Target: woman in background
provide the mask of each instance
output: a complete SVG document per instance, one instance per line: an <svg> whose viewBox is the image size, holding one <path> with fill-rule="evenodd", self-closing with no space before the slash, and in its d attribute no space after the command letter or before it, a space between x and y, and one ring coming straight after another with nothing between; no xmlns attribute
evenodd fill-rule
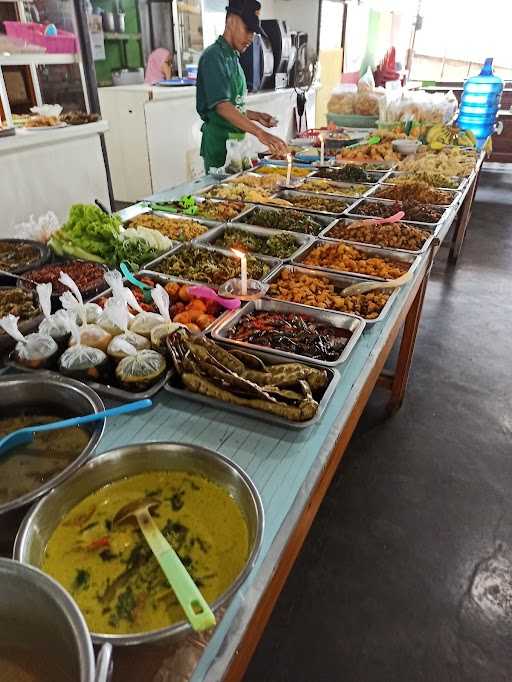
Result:
<svg viewBox="0 0 512 682"><path fill-rule="evenodd" d="M152 85L164 80L170 80L172 72L172 57L170 51L165 48L156 48L149 56L146 68L145 79L145 83Z"/></svg>

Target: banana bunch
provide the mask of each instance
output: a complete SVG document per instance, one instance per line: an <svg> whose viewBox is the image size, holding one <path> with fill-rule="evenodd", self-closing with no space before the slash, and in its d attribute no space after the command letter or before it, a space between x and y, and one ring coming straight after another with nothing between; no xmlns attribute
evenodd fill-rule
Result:
<svg viewBox="0 0 512 682"><path fill-rule="evenodd" d="M449 145L468 147L476 147L476 139L472 131L468 130L463 130L455 126L450 126L440 123L431 127L428 131L426 137L426 141L430 146L432 150L440 150Z"/></svg>

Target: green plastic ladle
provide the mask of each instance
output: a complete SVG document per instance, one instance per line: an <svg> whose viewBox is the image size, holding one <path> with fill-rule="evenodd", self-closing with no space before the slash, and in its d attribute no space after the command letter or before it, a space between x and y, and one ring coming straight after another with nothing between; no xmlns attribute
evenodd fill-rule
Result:
<svg viewBox="0 0 512 682"><path fill-rule="evenodd" d="M140 281L134 276L129 267L127 263L121 261L120 265L120 269L124 277L132 284L142 290L144 297L144 303L152 303L151 291L154 288Z"/></svg>
<svg viewBox="0 0 512 682"><path fill-rule="evenodd" d="M114 526L123 523L134 516L140 529L159 564L194 630L200 632L211 628L216 625L216 619L210 607L184 566L176 552L162 534L150 513L150 509L160 506L160 500L149 498L134 501L121 508L116 514L113 521Z"/></svg>

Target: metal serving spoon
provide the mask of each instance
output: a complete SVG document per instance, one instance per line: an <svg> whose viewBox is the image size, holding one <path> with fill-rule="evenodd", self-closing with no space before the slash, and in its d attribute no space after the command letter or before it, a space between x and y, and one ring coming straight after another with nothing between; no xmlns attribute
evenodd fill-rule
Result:
<svg viewBox="0 0 512 682"><path fill-rule="evenodd" d="M87 415L54 422L38 426L33 426L20 429L9 434L0 439L0 457L16 447L30 443L33 439L35 433L45 432L60 429L91 423L102 419L106 417L111 417L125 414L151 407L153 402L149 399L145 399L116 407L92 414Z"/></svg>
<svg viewBox="0 0 512 682"><path fill-rule="evenodd" d="M161 504L159 500L151 498L137 500L126 505L117 512L113 520L114 526L119 525L134 517L147 543L151 549L194 630L198 632L206 630L216 625L215 616L205 599L184 566L176 552L162 534L150 513L150 509L157 507Z"/></svg>
<svg viewBox="0 0 512 682"><path fill-rule="evenodd" d="M370 292L374 290L391 289L400 287L407 283L413 276L410 270L397 279L385 282L365 282L352 285L344 289L341 293L342 296L355 295L359 295Z"/></svg>

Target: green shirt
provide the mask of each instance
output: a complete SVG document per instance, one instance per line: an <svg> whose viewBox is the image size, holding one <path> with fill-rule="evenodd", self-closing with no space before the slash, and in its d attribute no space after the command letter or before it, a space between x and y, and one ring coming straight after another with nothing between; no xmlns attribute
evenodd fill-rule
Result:
<svg viewBox="0 0 512 682"><path fill-rule="evenodd" d="M201 147L201 155L204 159L206 171L213 167L218 168L224 166L226 159L226 142L232 134L244 135L242 131L217 114L215 107L220 103L226 101L230 102L244 113L247 94L247 86L244 72L240 64L238 52L231 47L221 35L215 43L207 48L202 55L199 62L196 95L196 109L204 123L202 127L203 137Z"/></svg>

